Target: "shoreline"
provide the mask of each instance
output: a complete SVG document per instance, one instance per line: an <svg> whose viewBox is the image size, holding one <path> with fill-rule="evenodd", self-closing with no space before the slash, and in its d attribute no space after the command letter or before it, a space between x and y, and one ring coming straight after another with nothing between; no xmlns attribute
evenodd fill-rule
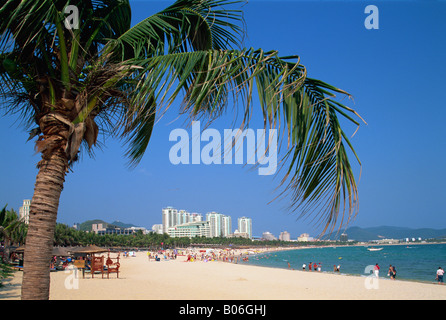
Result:
<svg viewBox="0 0 446 320"><path fill-rule="evenodd" d="M92 279L90 274L75 279L74 272L64 271L51 272L50 300L380 300L384 299L389 300L446 300L446 285L402 280L391 281L385 278L373 279L372 277L324 272L313 272L227 262L198 260L193 262L186 262L187 256L179 256L175 259L156 261L148 259L147 251L138 251L135 257L122 258L119 279L112 273L109 279L97 275ZM4 282L5 287L0 289L0 300L20 300L22 272L18 270L13 277Z"/></svg>
<svg viewBox="0 0 446 320"><path fill-rule="evenodd" d="M263 253L271 253L279 251L289 251L305 249L333 248L340 247L367 247L374 246L372 247L389 246L395 246L404 245L408 246L410 244L401 243L399 244L382 244L378 245L368 244L342 245L310 246L299 247L289 248L283 248L279 250L270 250ZM423 280L419 279L403 278L399 278L394 281L403 281L436 285L439 284L435 281ZM364 278L368 276L361 273L348 273L342 272L340 273L332 271L321 271L324 273L331 274L337 276L341 275L350 276L354 276ZM287 270L290 268L279 266L265 266L254 264L249 264L247 265L257 266L275 269L283 269ZM446 244L446 242L437 242L433 243L413 243L409 246L415 245L427 245ZM291 269L294 271L299 271L315 273L320 273L313 270L311 271L308 270L304 271L300 269ZM381 277L381 280L392 280L389 278ZM254 257L259 254L254 255L249 255Z"/></svg>

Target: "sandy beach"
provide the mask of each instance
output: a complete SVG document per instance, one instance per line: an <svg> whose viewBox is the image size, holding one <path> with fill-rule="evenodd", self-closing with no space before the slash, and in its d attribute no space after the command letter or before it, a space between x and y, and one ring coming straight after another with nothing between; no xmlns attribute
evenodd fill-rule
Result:
<svg viewBox="0 0 446 320"><path fill-rule="evenodd" d="M202 261L186 262L186 256L178 256L176 260L149 261L146 252L136 252L136 257L121 258L121 271L118 279L115 274L111 274L109 279L97 275L92 279L90 274L75 278L73 270L51 272L50 300L218 300L299 300L304 299L333 300L426 300L446 300L446 286L443 285L384 279L319 272L271 268L217 261ZM18 271L12 278L4 282L5 287L0 289L0 300L19 300L22 272Z"/></svg>

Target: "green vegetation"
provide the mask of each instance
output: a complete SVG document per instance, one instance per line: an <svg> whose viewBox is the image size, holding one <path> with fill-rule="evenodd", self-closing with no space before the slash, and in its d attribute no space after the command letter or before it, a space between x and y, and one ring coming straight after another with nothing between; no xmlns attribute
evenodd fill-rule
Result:
<svg viewBox="0 0 446 320"><path fill-rule="evenodd" d="M9 259L10 246L23 243L26 236L27 227L25 223L20 219L14 209L7 210L7 204L0 211L0 239L3 244L3 250L0 254L0 287L3 287L2 281L12 275L12 269L8 263Z"/></svg>
<svg viewBox="0 0 446 320"><path fill-rule="evenodd" d="M61 246L82 246L93 245L109 247L115 247L148 248L152 249L163 248L174 248L188 247L192 245L222 246L227 247L231 246L244 247L266 246L275 247L289 247L315 245L315 243L295 242L282 241L278 240L266 241L254 241L250 239L242 238L232 238L218 237L208 238L204 237L184 238L173 238L165 234L161 235L156 233L143 234L142 231L138 231L134 234L130 235L118 235L114 234L98 235L92 232L88 232L71 228L63 224L57 224L54 239L54 245ZM332 245L333 242L323 242L317 242L317 245ZM341 244L339 241L337 244Z"/></svg>
<svg viewBox="0 0 446 320"><path fill-rule="evenodd" d="M11 276L13 272L12 267L8 264L4 262L2 258L0 258L0 288L3 287L3 280Z"/></svg>

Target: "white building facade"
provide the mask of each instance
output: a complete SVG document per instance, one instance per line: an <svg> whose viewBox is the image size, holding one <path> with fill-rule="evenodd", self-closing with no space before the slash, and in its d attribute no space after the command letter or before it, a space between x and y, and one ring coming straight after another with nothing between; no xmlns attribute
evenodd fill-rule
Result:
<svg viewBox="0 0 446 320"><path fill-rule="evenodd" d="M252 219L250 218L244 217L240 217L242 218L238 218L238 232L247 234L250 239L252 239Z"/></svg>
<svg viewBox="0 0 446 320"><path fill-rule="evenodd" d="M29 224L29 219L31 200L27 199L26 199L24 201L23 199L23 204L19 209L19 218L23 220L25 224Z"/></svg>
<svg viewBox="0 0 446 320"><path fill-rule="evenodd" d="M168 228L168 235L173 238L186 237L191 238L196 237L210 237L210 226L209 221L198 221L196 222L189 222L184 224L178 225Z"/></svg>

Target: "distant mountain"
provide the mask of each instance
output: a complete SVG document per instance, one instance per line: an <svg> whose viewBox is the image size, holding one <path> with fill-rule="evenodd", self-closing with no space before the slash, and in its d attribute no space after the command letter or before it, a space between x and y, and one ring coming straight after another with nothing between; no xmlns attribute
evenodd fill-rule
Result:
<svg viewBox="0 0 446 320"><path fill-rule="evenodd" d="M378 227L368 227L370 228L352 227L348 228L343 232L347 234L349 240L363 241L367 241L385 239L394 239L417 238L427 239L434 238L441 238L446 237L446 229L419 228L417 229L400 227L386 226L382 226ZM341 233L334 232L323 237L323 239L338 240Z"/></svg>
<svg viewBox="0 0 446 320"><path fill-rule="evenodd" d="M123 228L126 228L137 227L136 225L122 222L120 221L115 221L110 224Z"/></svg>
<svg viewBox="0 0 446 320"><path fill-rule="evenodd" d="M96 219L93 220L89 220L79 224L78 228L82 231L91 231L92 229L92 225L95 224L101 224L101 223L105 226L110 224L102 220Z"/></svg>
<svg viewBox="0 0 446 320"><path fill-rule="evenodd" d="M115 221L111 223L109 223L99 219L95 219L93 220L89 220L79 224L79 230L84 231L91 231L92 229L92 225L95 224L101 224L101 222L105 228L109 227L113 228L114 227L125 228L136 227L136 225L125 223L119 221Z"/></svg>

